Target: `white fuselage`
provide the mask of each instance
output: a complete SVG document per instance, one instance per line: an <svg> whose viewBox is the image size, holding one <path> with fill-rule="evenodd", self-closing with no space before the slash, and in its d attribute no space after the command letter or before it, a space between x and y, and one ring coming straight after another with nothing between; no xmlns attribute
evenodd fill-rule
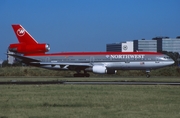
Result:
<svg viewBox="0 0 180 118"><path fill-rule="evenodd" d="M166 55L162 54L111 54L91 55L69 55L65 53L64 54L58 55L51 54L36 56L27 56L28 58L32 58L40 61L41 62L48 63L46 64L41 65L41 67L51 69L66 70L70 69L73 70L73 68L68 68L72 63L72 65L81 64L90 64L91 66L100 65L104 66L109 69L119 70L123 69L144 70L149 69L154 69L163 67L171 65L175 62L174 61ZM65 65L63 66L59 66L63 64L61 63L65 63Z"/></svg>

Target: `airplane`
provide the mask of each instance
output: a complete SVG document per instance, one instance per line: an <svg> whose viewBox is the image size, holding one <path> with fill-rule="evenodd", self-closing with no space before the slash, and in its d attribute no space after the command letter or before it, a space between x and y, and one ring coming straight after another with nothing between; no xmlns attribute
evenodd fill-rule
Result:
<svg viewBox="0 0 180 118"><path fill-rule="evenodd" d="M47 53L50 49L50 45L45 43L39 43L19 24L13 24L12 27L17 38L19 42L17 43L10 44L8 48L9 51L15 53L8 53L8 55L12 56L18 60L19 61L28 65L55 70L65 70L76 71L76 73L72 76L77 77L88 77L91 75L87 72L91 72L99 74L114 74L119 70L145 70L146 72L146 77L149 78L150 76L150 70L160 68L171 65L175 62L168 56L157 52L71 52L51 53ZM18 54L20 53L21 55Z"/></svg>

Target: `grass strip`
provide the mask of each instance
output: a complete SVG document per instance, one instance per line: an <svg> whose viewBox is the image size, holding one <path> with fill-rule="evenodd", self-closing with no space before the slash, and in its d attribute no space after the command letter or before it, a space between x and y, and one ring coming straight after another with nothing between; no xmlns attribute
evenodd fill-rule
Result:
<svg viewBox="0 0 180 118"><path fill-rule="evenodd" d="M180 95L180 86L162 86L158 85L148 86L130 86L124 85L120 86L116 85L100 85L102 86L94 85L27 85L29 86L23 85L20 86L16 85L2 85L0 88L0 118L51 118L49 117L58 118L90 118L94 117L103 118L111 118L109 117L117 118L121 117L122 118L145 118L179 118L180 114L180 103L179 99Z"/></svg>

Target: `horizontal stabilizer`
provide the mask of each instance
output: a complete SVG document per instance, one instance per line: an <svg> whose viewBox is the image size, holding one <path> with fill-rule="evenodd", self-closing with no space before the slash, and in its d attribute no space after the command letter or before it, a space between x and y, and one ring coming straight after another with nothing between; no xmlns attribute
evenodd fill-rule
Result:
<svg viewBox="0 0 180 118"><path fill-rule="evenodd" d="M26 57L20 55L14 54L6 54L12 56L20 60L21 62L26 63L37 62L41 62L38 60Z"/></svg>

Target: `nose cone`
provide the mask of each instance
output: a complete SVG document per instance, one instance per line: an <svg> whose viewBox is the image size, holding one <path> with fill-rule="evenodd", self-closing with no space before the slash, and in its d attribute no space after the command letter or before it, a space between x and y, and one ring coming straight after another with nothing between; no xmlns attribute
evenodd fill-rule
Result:
<svg viewBox="0 0 180 118"><path fill-rule="evenodd" d="M171 59L165 62L166 66L167 66L171 65L175 63L174 60Z"/></svg>
<svg viewBox="0 0 180 118"><path fill-rule="evenodd" d="M170 63L170 65L174 64L175 62L176 61L172 60L168 63Z"/></svg>

